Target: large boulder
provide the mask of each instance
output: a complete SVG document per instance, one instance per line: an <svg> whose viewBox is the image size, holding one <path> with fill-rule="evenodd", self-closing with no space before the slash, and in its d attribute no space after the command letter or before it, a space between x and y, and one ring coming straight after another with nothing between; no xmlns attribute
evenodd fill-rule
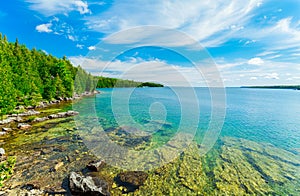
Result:
<svg viewBox="0 0 300 196"><path fill-rule="evenodd" d="M107 182L97 177L93 177L89 176L86 177L79 174L75 172L71 172L69 179L69 184L70 190L73 195L89 195L93 196L104 195L110 195L109 191L108 184Z"/></svg>

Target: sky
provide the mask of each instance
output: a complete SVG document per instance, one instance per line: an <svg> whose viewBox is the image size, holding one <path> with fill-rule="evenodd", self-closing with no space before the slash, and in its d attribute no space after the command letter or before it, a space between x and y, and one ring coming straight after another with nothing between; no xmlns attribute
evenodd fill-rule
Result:
<svg viewBox="0 0 300 196"><path fill-rule="evenodd" d="M35 48L58 57L67 56L75 66L80 65L88 71L95 75L132 79L142 81L153 81L176 86L217 86L221 85L230 86L296 84L300 84L300 0L219 0L209 1L189 0L185 1L175 0L157 0L147 1L139 0L131 1L125 0L111 1L81 0L11 0L1 4L0 9L0 32L8 37L9 42L18 38L19 42L30 48Z"/></svg>

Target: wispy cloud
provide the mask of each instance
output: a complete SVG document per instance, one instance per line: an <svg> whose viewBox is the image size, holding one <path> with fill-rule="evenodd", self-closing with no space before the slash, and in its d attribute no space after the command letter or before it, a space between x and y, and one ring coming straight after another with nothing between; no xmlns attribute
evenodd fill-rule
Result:
<svg viewBox="0 0 300 196"><path fill-rule="evenodd" d="M172 1L160 1L139 1L131 2L121 1L115 2L113 6L106 12L98 15L91 16L86 18L86 25L92 30L108 33L112 33L121 30L142 25L156 25L168 28L181 30L187 33L195 39L208 46L218 45L225 42L233 33L241 30L251 17L251 12L261 5L261 0L253 0L244 2L240 1L225 0L221 1L212 1L208 2L204 1L186 1L186 2L178 0Z"/></svg>
<svg viewBox="0 0 300 196"><path fill-rule="evenodd" d="M58 14L63 14L67 15L68 13L72 11L76 11L80 13L81 14L87 14L92 12L89 10L87 2L79 0L25 0L26 2L30 4L29 7L31 9L37 11L42 14L46 16L52 16Z"/></svg>

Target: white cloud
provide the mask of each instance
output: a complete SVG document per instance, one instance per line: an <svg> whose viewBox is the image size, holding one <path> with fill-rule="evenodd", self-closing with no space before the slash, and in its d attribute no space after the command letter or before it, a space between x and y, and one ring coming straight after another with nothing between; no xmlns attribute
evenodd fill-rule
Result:
<svg viewBox="0 0 300 196"><path fill-rule="evenodd" d="M263 65L264 63L264 62L261 58L257 57L253 58L248 61L248 64L253 65Z"/></svg>
<svg viewBox="0 0 300 196"><path fill-rule="evenodd" d="M257 77L251 77L250 80L257 80Z"/></svg>
<svg viewBox="0 0 300 196"><path fill-rule="evenodd" d="M52 16L58 14L63 14L67 15L68 13L72 11L76 11L80 13L80 14L84 14L91 13L91 12L88 7L88 3L84 1L80 0L26 0L27 3L30 3L29 8L38 12L46 16Z"/></svg>
<svg viewBox="0 0 300 196"><path fill-rule="evenodd" d="M93 51L91 50L96 50L96 46L90 46L89 45L88 50Z"/></svg>
<svg viewBox="0 0 300 196"><path fill-rule="evenodd" d="M196 0L192 1L183 1L179 0L171 1L170 0L162 1L157 0L152 2L144 1L136 1L132 3L124 1L116 1L109 10L101 14L88 17L86 17L86 25L93 30L108 33L112 33L121 30L142 25L156 25L168 28L181 30L190 35L195 39L202 42L203 45L208 46L218 45L226 41L231 37L233 33L241 30L251 17L251 12L257 8L257 4L261 2L260 0L244 1L221 0L213 1L200 1Z"/></svg>
<svg viewBox="0 0 300 196"><path fill-rule="evenodd" d="M42 24L35 27L37 28L35 28L38 32L43 33L41 32L49 33L53 31L51 28L52 24L50 23L46 23L48 24Z"/></svg>
<svg viewBox="0 0 300 196"><path fill-rule="evenodd" d="M284 18L277 21L274 25L265 27L260 29L259 31L255 28L245 31L243 35L242 36L253 39L257 40L261 43L265 44L268 48L268 50L270 50L275 51L275 50L279 51L289 49L299 49L300 47L300 31L299 24L295 23L292 22L293 18L291 17L287 17L289 18Z"/></svg>

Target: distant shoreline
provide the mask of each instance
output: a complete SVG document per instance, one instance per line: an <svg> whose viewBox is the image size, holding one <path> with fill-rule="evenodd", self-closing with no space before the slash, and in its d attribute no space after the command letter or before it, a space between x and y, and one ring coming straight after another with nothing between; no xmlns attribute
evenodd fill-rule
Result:
<svg viewBox="0 0 300 196"><path fill-rule="evenodd" d="M274 86L242 86L239 88L256 88L271 89L289 89L296 90L300 90L300 85L276 85Z"/></svg>

